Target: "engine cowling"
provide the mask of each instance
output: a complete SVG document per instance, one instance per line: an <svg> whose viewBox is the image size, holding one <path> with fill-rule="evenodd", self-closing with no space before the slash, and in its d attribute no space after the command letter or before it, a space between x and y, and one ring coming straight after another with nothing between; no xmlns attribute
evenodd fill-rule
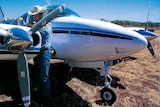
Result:
<svg viewBox="0 0 160 107"><path fill-rule="evenodd" d="M32 36L29 35L29 33L22 29L18 28L13 28L11 29L10 30L11 34L12 34L8 40L6 41L9 41L5 43L5 47L10 51L15 53L16 52L22 51L26 49L32 45L33 41Z"/></svg>
<svg viewBox="0 0 160 107"><path fill-rule="evenodd" d="M31 35L33 39L32 47L33 46L39 46L40 45L41 47L41 42L42 40L41 35L38 31L36 32Z"/></svg>

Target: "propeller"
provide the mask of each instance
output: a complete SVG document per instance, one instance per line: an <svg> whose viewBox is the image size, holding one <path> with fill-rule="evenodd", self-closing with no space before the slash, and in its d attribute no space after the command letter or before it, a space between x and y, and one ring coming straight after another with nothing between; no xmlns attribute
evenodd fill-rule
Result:
<svg viewBox="0 0 160 107"><path fill-rule="evenodd" d="M147 47L153 58L156 58L156 56L153 48L150 42L150 40L146 40L148 41L148 43ZM148 21L147 23L147 27L146 25L145 31L150 32L147 34L152 35L152 39L154 37L155 38L158 36L152 33L153 32L148 31Z"/></svg>
<svg viewBox="0 0 160 107"><path fill-rule="evenodd" d="M29 74L27 59L25 54L23 50L22 52L19 53L17 63L18 73L19 77L18 75L19 80L20 88L22 96L22 99L25 107L28 107L30 104L30 89ZM55 9L50 13L43 19L41 20L32 27L29 31L29 33L30 35L34 33L44 26L49 22L54 19L57 15L64 11L66 7L66 5L62 4L64 5L62 5Z"/></svg>
<svg viewBox="0 0 160 107"><path fill-rule="evenodd" d="M156 56L153 48L149 40L148 41L147 39L148 43L147 47L153 58L156 58ZM148 22L147 20L147 25L145 29L147 31L151 33L149 34L151 34L155 37L154 38L158 37L154 34L152 34L152 32L148 31Z"/></svg>
<svg viewBox="0 0 160 107"><path fill-rule="evenodd" d="M148 30L147 26L145 29L141 28L131 28L133 27L129 28L136 32L140 34L145 37L148 43L147 47L149 51L153 57L154 59L156 56L154 50L150 42L152 40L158 37L159 36L154 33L153 32L153 31Z"/></svg>
<svg viewBox="0 0 160 107"><path fill-rule="evenodd" d="M148 39L148 43L147 47L153 58L156 58L156 56L152 46L149 40Z"/></svg>
<svg viewBox="0 0 160 107"><path fill-rule="evenodd" d="M60 6L50 12L50 13L47 15L48 16L43 19L39 21L37 22L39 23L37 23L31 28L29 32L32 33L36 32L38 30L48 23L49 22L54 18L58 17L56 16L58 15L65 10L66 6L65 4L64 4Z"/></svg>
<svg viewBox="0 0 160 107"><path fill-rule="evenodd" d="M26 55L24 51L33 43L32 37L31 35L40 29L44 26L49 22L54 19L58 15L65 10L66 6L65 4L64 4L53 10L43 19L42 19L37 23L27 32L25 30L18 28L14 28L10 29L10 32L7 31L1 28L0 29L0 43L4 43L5 46L9 51L14 52L18 52L17 65L18 76L20 88L21 93L24 106L27 107L29 107L31 101L30 100L30 85L29 72L27 59ZM7 37L7 41L6 39ZM11 32L13 33L10 33Z"/></svg>
<svg viewBox="0 0 160 107"><path fill-rule="evenodd" d="M18 54L17 65L18 75L20 90L21 90L21 94L24 106L27 107L30 105L30 84L29 73L27 60L26 53L25 55L24 51L22 51Z"/></svg>

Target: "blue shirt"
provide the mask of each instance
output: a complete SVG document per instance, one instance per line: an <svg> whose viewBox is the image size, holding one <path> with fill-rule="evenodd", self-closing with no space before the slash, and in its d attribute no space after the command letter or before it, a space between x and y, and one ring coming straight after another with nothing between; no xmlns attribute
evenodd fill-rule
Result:
<svg viewBox="0 0 160 107"><path fill-rule="evenodd" d="M41 34L42 38L42 40L41 47L44 48L51 48L52 38L53 33L52 32L52 25L50 22L44 26L39 30ZM26 19L26 23L34 23L32 24L36 23L31 15L28 14L27 18ZM46 17L46 14L43 14L43 18Z"/></svg>

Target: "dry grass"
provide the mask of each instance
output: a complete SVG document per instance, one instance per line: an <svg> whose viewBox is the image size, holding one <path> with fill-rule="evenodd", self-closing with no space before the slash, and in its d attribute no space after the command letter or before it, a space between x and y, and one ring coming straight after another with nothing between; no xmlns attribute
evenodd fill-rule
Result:
<svg viewBox="0 0 160 107"><path fill-rule="evenodd" d="M126 62L122 62L111 67L112 71L111 76L119 78L118 84L126 88L125 89L117 88L112 88L117 94L117 101L111 106L116 107L160 107L160 67L159 69L160 61L160 36L151 42L155 51L156 55L156 59L152 58L147 48L136 54L132 55L132 57L136 57L136 60L131 60ZM51 64L51 77L53 88L52 92L53 92L54 103L56 107L107 107L107 105L102 103L97 103L101 100L100 97L99 92L103 87L103 79L98 73L91 69L73 69L73 72L69 73L69 67L65 65L61 64ZM1 63L0 71L6 71L4 72L0 72L0 76L1 81L0 82L4 85L0 85L0 102L11 101L14 100L10 96L12 94L17 96L19 92L15 86L18 86L18 82L16 74L16 63L5 64ZM7 107L13 107L13 104L14 103L6 103L2 104L0 103L0 106ZM32 63L30 66L30 70L32 73ZM157 34L160 35L160 31L156 31ZM10 97L6 97L4 94L8 95ZM11 68L7 68L8 65Z"/></svg>
<svg viewBox="0 0 160 107"><path fill-rule="evenodd" d="M112 66L112 70L111 75L113 76L117 76L122 81L118 82L123 85L126 89L125 90L119 89L113 89L117 94L118 99L117 100L113 106L116 107L156 107L160 106L160 66L159 68L160 62L160 48L159 50L160 44L160 37L157 38L151 42L155 51L156 55L156 59L153 59L149 52L147 48L142 51L139 53L132 55L132 57L136 57L138 59L132 61L122 62L114 66ZM99 99L99 95L97 95L98 91L104 87L101 87L90 85L83 85L87 83L82 83L82 81L78 80L75 78L73 79L67 83L72 89L73 90L80 95L83 99L88 101L91 105L91 107L100 107L103 105L99 105L95 104L95 101ZM155 32L159 35L160 35L160 31ZM75 88L78 87L80 88Z"/></svg>

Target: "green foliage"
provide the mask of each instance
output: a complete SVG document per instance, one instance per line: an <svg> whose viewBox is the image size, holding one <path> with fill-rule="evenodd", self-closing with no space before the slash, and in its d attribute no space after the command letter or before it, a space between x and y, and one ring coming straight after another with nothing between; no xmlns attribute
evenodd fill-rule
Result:
<svg viewBox="0 0 160 107"><path fill-rule="evenodd" d="M132 26L135 27L133 26L138 27L144 27L148 24L145 22L139 22L124 20L114 20L110 22L123 26ZM160 22L150 22L149 20L148 25L150 27L160 27ZM106 21L108 20L102 19L100 20L102 21Z"/></svg>

